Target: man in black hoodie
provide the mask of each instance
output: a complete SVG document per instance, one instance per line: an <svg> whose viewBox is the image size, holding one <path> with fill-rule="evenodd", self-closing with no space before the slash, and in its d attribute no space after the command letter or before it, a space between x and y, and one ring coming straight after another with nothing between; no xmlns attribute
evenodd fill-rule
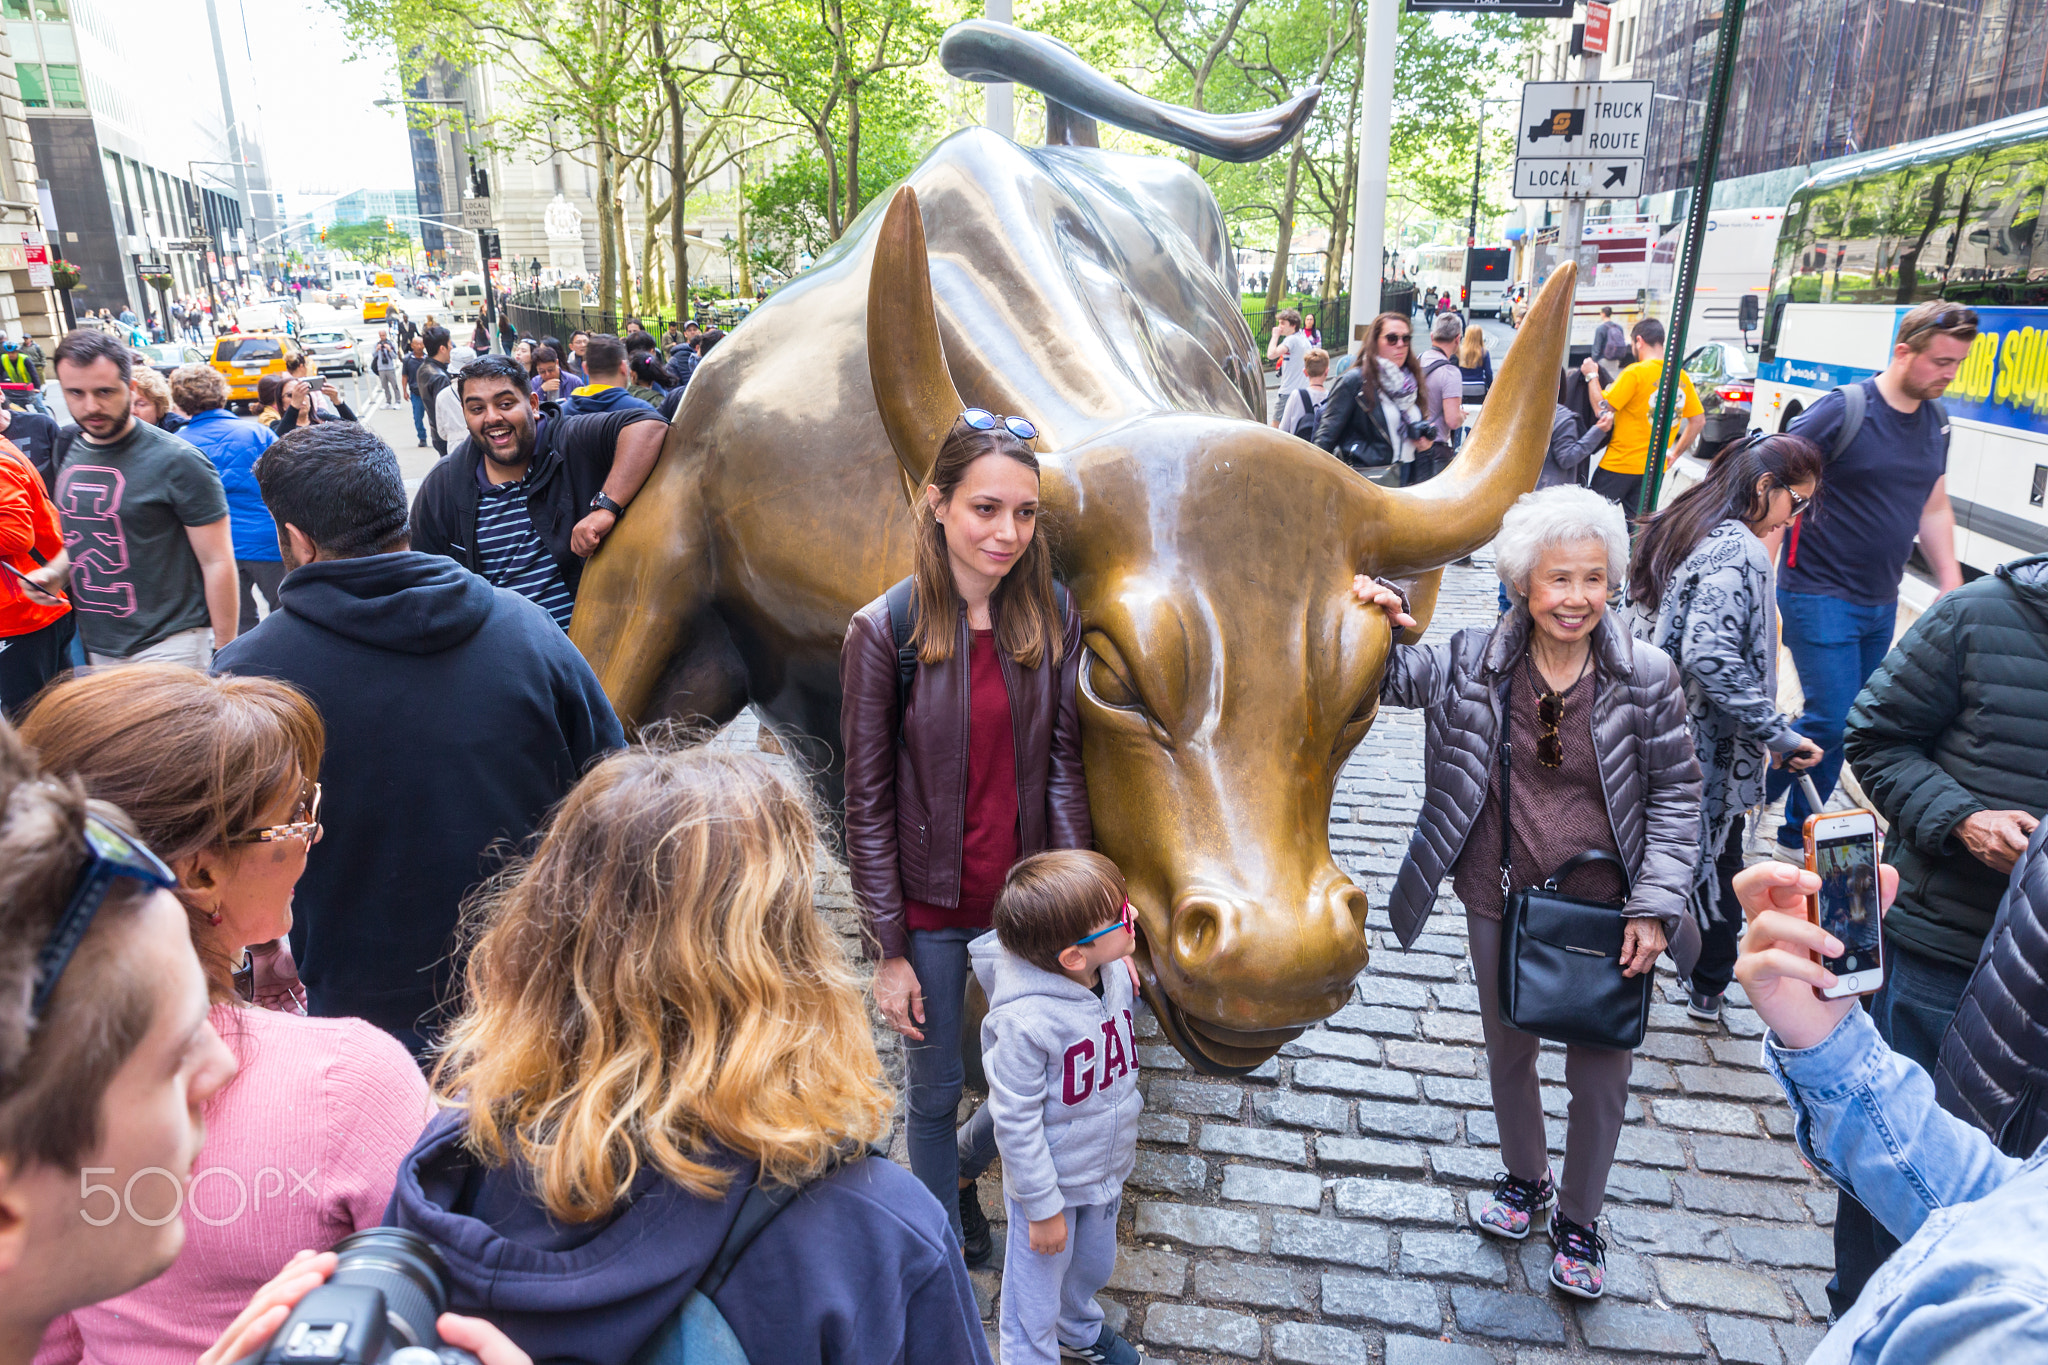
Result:
<svg viewBox="0 0 2048 1365"><path fill-rule="evenodd" d="M625 742L620 724L588 664L540 606L478 578L446 557L410 551L405 488L395 454L375 434L355 424L331 423L295 430L266 452L255 473L276 522L287 572L276 613L214 658L217 671L278 677L311 697L327 726L321 780L325 831L298 885L292 943L314 1015L365 1017L423 1053L458 980L454 933L463 897L529 836L593 760Z"/></svg>

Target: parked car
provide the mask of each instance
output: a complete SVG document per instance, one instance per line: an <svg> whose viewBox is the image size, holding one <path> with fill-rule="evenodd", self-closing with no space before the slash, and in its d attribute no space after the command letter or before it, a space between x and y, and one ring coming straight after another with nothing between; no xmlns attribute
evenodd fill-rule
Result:
<svg viewBox="0 0 2048 1365"><path fill-rule="evenodd" d="M256 402L258 384L265 375L286 373L288 359L301 354L302 349L295 338L278 333L257 332L226 335L217 339L210 364L228 381L230 406L243 411Z"/></svg>
<svg viewBox="0 0 2048 1365"><path fill-rule="evenodd" d="M341 373L360 375L365 371L360 342L348 332L340 330L306 331L300 338L309 361L320 374Z"/></svg>
<svg viewBox="0 0 2048 1365"><path fill-rule="evenodd" d="M154 343L136 347L137 351L154 370L167 377L178 367L187 364L203 364L207 362L207 354L199 348L184 343Z"/></svg>
<svg viewBox="0 0 2048 1365"><path fill-rule="evenodd" d="M1698 392L1705 417L1705 426L1700 439L1700 455L1709 459L1721 448L1740 438L1749 429L1757 366L1756 356L1737 345L1715 342L1696 348L1687 357L1683 367Z"/></svg>

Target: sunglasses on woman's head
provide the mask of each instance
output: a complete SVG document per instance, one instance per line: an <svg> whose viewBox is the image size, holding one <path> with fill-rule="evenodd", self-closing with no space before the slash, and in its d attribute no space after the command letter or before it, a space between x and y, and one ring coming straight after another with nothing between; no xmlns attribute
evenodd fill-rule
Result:
<svg viewBox="0 0 2048 1365"><path fill-rule="evenodd" d="M124 878L139 881L146 886L168 890L177 886L176 876L150 849L89 812L84 819L84 836L89 857L81 871L68 904L37 953L29 1014L31 1022L40 1019L60 978L117 881Z"/></svg>
<svg viewBox="0 0 2048 1365"><path fill-rule="evenodd" d="M960 413L960 420L973 429L983 431L993 431L999 424L1020 440L1029 441L1037 438L1038 430L1031 422L1021 416L1001 416L979 408L969 408Z"/></svg>

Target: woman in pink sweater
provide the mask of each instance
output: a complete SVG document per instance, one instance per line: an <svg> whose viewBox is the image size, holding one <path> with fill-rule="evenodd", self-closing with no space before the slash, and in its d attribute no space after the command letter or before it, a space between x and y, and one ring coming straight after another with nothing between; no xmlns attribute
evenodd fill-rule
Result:
<svg viewBox="0 0 2048 1365"><path fill-rule="evenodd" d="M166 1179L116 1172L119 1216L156 1220L182 1213L186 1240L173 1268L138 1290L58 1319L46 1336L36 1365L190 1365L297 1250L326 1250L352 1231L379 1224L399 1166L429 1116L426 1084L407 1051L391 1037L358 1019L313 1019L248 1007L235 979L248 947L273 942L290 929L292 891L320 834L318 774L324 737L318 713L298 691L271 679L210 677L185 667L156 663L107 670L66 681L41 697L20 729L49 772L74 774L92 796L120 805L174 871L215 1000L212 1022L238 1060L239 1074L205 1107L206 1139L182 1194ZM106 1195L86 1205L98 1217Z"/></svg>

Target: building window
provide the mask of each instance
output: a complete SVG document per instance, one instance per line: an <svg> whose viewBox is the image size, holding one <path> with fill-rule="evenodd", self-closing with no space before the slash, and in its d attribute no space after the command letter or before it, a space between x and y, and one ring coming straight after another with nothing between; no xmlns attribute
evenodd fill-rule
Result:
<svg viewBox="0 0 2048 1365"><path fill-rule="evenodd" d="M70 18L67 0L5 0L0 5L0 12L7 20L26 21L64 22Z"/></svg>
<svg viewBox="0 0 2048 1365"><path fill-rule="evenodd" d="M49 93L52 104L58 108L82 109L86 107L79 70L76 65L60 64L51 64L46 67Z"/></svg>
<svg viewBox="0 0 2048 1365"><path fill-rule="evenodd" d="M16 72L24 105L28 108L50 108L49 96L41 64L23 62L16 65Z"/></svg>

